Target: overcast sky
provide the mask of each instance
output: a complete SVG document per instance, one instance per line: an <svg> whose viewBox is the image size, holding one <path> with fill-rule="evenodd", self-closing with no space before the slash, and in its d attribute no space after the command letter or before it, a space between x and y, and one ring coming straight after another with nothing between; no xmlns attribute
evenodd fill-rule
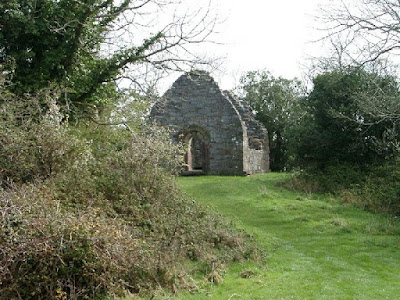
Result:
<svg viewBox="0 0 400 300"><path fill-rule="evenodd" d="M318 13L318 6L334 0L293 0L279 1L257 0L211 0L212 4L222 20L226 20L217 28L218 34L212 38L222 45L217 46L203 45L198 51L225 58L220 71L212 74L223 89L232 89L237 84L241 74L247 71L263 69L271 71L273 75L288 78L301 77L307 57L321 53L320 45L311 42L321 35L316 29L315 17ZM199 5L198 0L183 0L189 6L191 1ZM176 74L167 85L171 84L180 74Z"/></svg>
<svg viewBox="0 0 400 300"><path fill-rule="evenodd" d="M218 79L223 88L231 88L235 79L241 72L265 68L275 75L289 78L301 76L301 67L308 55L318 54L318 46L310 42L316 39L318 33L315 29L315 17L318 13L318 5L322 5L322 0L297 0L276 1L254 0L216 0L222 12L226 13L227 20L221 27L220 40L224 45L218 48L222 55L226 56L226 61L223 66L226 70L226 74Z"/></svg>
<svg viewBox="0 0 400 300"><path fill-rule="evenodd" d="M218 70L211 73L223 89L232 89L238 84L240 76L249 71L266 69L276 76L280 76L290 79L294 77L302 77L309 56L319 56L323 54L320 44L312 43L323 34L316 29L323 27L314 20L318 14L318 8L324 4L340 0L288 0L284 1L258 0L211 0L211 8L210 15L219 15L219 20L225 20L215 28L216 33L210 38L219 44L195 44L195 53L222 58L223 63ZM207 8L210 0L180 0L176 7L180 13L195 12L200 8ZM161 93L168 89L175 79L182 74L177 73L162 82L160 88ZM165 11L167 16L172 15L173 11ZM158 20L161 25L163 17ZM199 15L204 14L204 9Z"/></svg>

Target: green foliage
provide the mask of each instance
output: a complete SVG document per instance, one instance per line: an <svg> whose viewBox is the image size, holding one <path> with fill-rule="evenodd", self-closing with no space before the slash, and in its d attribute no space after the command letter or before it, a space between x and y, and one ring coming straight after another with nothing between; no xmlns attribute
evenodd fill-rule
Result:
<svg viewBox="0 0 400 300"><path fill-rule="evenodd" d="M190 288L189 274L183 266L186 260L191 259L203 263L216 262L220 263L248 256L251 248L243 237L232 230L218 215L210 213L185 197L176 186L173 175L181 166L180 147L171 144L166 132L149 128L145 131L127 131L123 126L107 127L91 123L81 124L83 128L69 128L67 121L61 122L61 116L51 96L39 100L29 99L28 103L42 103L28 109L24 101L4 101L1 105L2 114L0 132L2 146L0 156L2 183L0 194L0 296L9 299L16 298L29 299L82 299L109 296L120 296L128 291L132 293L150 292L161 287L173 291L179 288Z"/></svg>
<svg viewBox="0 0 400 300"><path fill-rule="evenodd" d="M341 190L340 194L346 203L353 204L372 211L383 212L393 215L400 216L400 175L399 160L395 161L391 161L382 165L371 168L369 172L363 176L363 180L361 183L354 185L349 189Z"/></svg>
<svg viewBox="0 0 400 300"><path fill-rule="evenodd" d="M256 113L256 119L260 121L268 130L269 135L270 161L272 171L282 171L292 168L292 158L288 148L288 143L291 138L291 130L297 123L302 114L300 104L300 100L302 96L301 84L297 79L291 80L285 79L280 77L276 78L266 71L257 71L248 73L241 78L241 84L240 89L242 94L241 99L247 102Z"/></svg>
<svg viewBox="0 0 400 300"><path fill-rule="evenodd" d="M57 93L53 91L43 91L34 96L26 96L23 98L13 95L5 96L5 89L2 89L2 100L0 110L0 186L4 186L7 182L22 183L35 180L48 178L54 174L63 171L68 170L75 161L81 159L78 155L84 147L81 141L69 134L67 125L62 120L62 116L58 108L53 99L57 97Z"/></svg>
<svg viewBox="0 0 400 300"><path fill-rule="evenodd" d="M182 4L175 1L153 0L123 0L119 1L109 0L9 0L0 2L0 64L1 72L11 74L12 85L8 87L11 91L21 96L25 93L35 93L45 88L56 87L64 90L56 102L66 106L66 113L72 115L89 112L90 118L98 110L103 109L104 105L117 102L124 92L117 88L117 82L129 83L143 94L154 87L154 83L159 77L161 72L167 70L187 69L198 63L205 64L209 63L192 52L191 44L197 44L207 40L217 23L216 16L206 7L193 11L182 10Z"/></svg>
<svg viewBox="0 0 400 300"><path fill-rule="evenodd" d="M348 68L325 73L317 76L314 80L314 88L310 94L303 103L307 114L300 125L293 140L299 162L304 167L313 167L323 170L326 166L347 163L358 165L365 165L375 162L382 161L394 155L397 151L396 147L399 133L395 123L390 120L381 120L363 110L360 105L359 98L362 94L379 101L378 95L394 95L399 93L398 85L392 77L369 73L359 68Z"/></svg>
<svg viewBox="0 0 400 300"><path fill-rule="evenodd" d="M350 164L341 164L339 165L330 165L321 170L317 168L308 168L294 175L292 184L295 184L296 189L312 192L320 192L337 193L342 190L351 188L363 182L367 169L363 169L356 165Z"/></svg>
<svg viewBox="0 0 400 300"><path fill-rule="evenodd" d="M140 4L130 0L119 1L99 0L84 1L78 0L63 0L59 1L51 0L30 1L11 0L0 3L0 63L2 67L8 66L7 71L12 73L10 90L19 95L26 93L35 93L50 86L64 87L66 92L57 99L58 104L65 104L68 108L68 113L80 111L84 111L103 106L111 101L116 101L121 96L116 87L115 81L117 76L121 74L129 64L142 63L148 63L150 56L163 52L167 47L168 39L163 40L164 44L159 43L164 34L156 32L136 44L125 46L110 39L110 31L115 35L119 35L118 28L131 25L132 20L125 24L119 24L120 20L128 20L145 6L152 5L154 1L144 1ZM107 52L104 48L104 43L113 44L113 48ZM123 14L130 14L129 18Z"/></svg>
<svg viewBox="0 0 400 300"><path fill-rule="evenodd" d="M294 189L304 191L309 193L318 192L328 192L342 198L344 204L351 204L375 212L382 212L391 215L400 216L400 181L399 164L398 159L394 159L385 163L366 166L361 167L353 164L329 165L322 170L316 169L307 169L294 176L291 180L289 186Z"/></svg>

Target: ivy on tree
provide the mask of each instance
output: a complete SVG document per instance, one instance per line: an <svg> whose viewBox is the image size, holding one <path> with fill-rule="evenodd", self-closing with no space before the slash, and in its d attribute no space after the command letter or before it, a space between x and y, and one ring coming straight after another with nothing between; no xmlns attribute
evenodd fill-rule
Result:
<svg viewBox="0 0 400 300"><path fill-rule="evenodd" d="M108 96L116 91L115 80L130 66L148 64L163 69L178 68L182 62L194 63L198 58L189 54L188 45L202 42L212 33L216 20L210 16L206 9L194 15L185 14L181 15L175 14L164 24L160 21L150 23L158 17L157 13L167 5L173 5L173 1L163 0L124 0L120 1L108 0L9 0L0 2L0 65L11 77L10 90L16 94L33 93L53 84L69 92L58 100L74 107L91 106L102 104ZM125 33L129 34L127 39L121 38ZM181 56L182 51L186 57Z"/></svg>

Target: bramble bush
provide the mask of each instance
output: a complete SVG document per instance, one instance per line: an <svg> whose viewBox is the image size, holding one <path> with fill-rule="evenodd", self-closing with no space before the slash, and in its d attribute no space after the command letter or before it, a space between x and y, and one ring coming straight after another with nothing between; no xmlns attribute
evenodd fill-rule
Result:
<svg viewBox="0 0 400 300"><path fill-rule="evenodd" d="M122 296L126 293L150 293L160 288L175 291L180 288L190 288L194 287L184 266L188 259L196 261L201 265L248 258L256 255L256 249L244 234L236 232L217 215L211 213L186 197L177 187L174 178L181 165L181 147L171 143L166 132L151 127L130 132L121 126L100 126L89 122L77 127L71 127L59 111L49 91L42 94L17 100L3 93L0 105L1 114L0 125L0 299L81 299L111 296Z"/></svg>
<svg viewBox="0 0 400 300"><path fill-rule="evenodd" d="M364 176L364 180L359 184L355 185L348 189L342 190L340 194L346 203L353 204L369 210L387 213L397 216L400 216L400 163L398 159L382 165L375 166Z"/></svg>
<svg viewBox="0 0 400 300"><path fill-rule="evenodd" d="M326 192L339 195L345 204L355 205L362 208L376 212L381 212L397 216L400 216L400 164L399 160L394 158L386 163L367 166L360 166L349 164L339 164L326 166L324 170L312 169L307 169L295 174L289 182L283 184L290 189L301 190L309 193L318 192Z"/></svg>
<svg viewBox="0 0 400 300"><path fill-rule="evenodd" d="M39 179L45 179L63 170L74 160L79 160L76 153L82 147L82 142L72 135L68 134L68 127L66 123L62 121L62 116L53 100L56 96L54 91L43 91L34 97L28 95L24 98L19 98L11 97L7 98L1 97L0 116L0 184L2 187L8 182L23 183Z"/></svg>

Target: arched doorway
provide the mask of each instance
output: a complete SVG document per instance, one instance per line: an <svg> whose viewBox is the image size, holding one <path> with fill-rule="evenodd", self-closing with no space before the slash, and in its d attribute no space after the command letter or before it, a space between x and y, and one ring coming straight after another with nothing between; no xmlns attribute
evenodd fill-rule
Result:
<svg viewBox="0 0 400 300"><path fill-rule="evenodd" d="M209 169L209 136L208 132L204 129L200 127L196 126L192 126L184 130L181 134L186 149L185 160L185 171L191 173L206 174Z"/></svg>

